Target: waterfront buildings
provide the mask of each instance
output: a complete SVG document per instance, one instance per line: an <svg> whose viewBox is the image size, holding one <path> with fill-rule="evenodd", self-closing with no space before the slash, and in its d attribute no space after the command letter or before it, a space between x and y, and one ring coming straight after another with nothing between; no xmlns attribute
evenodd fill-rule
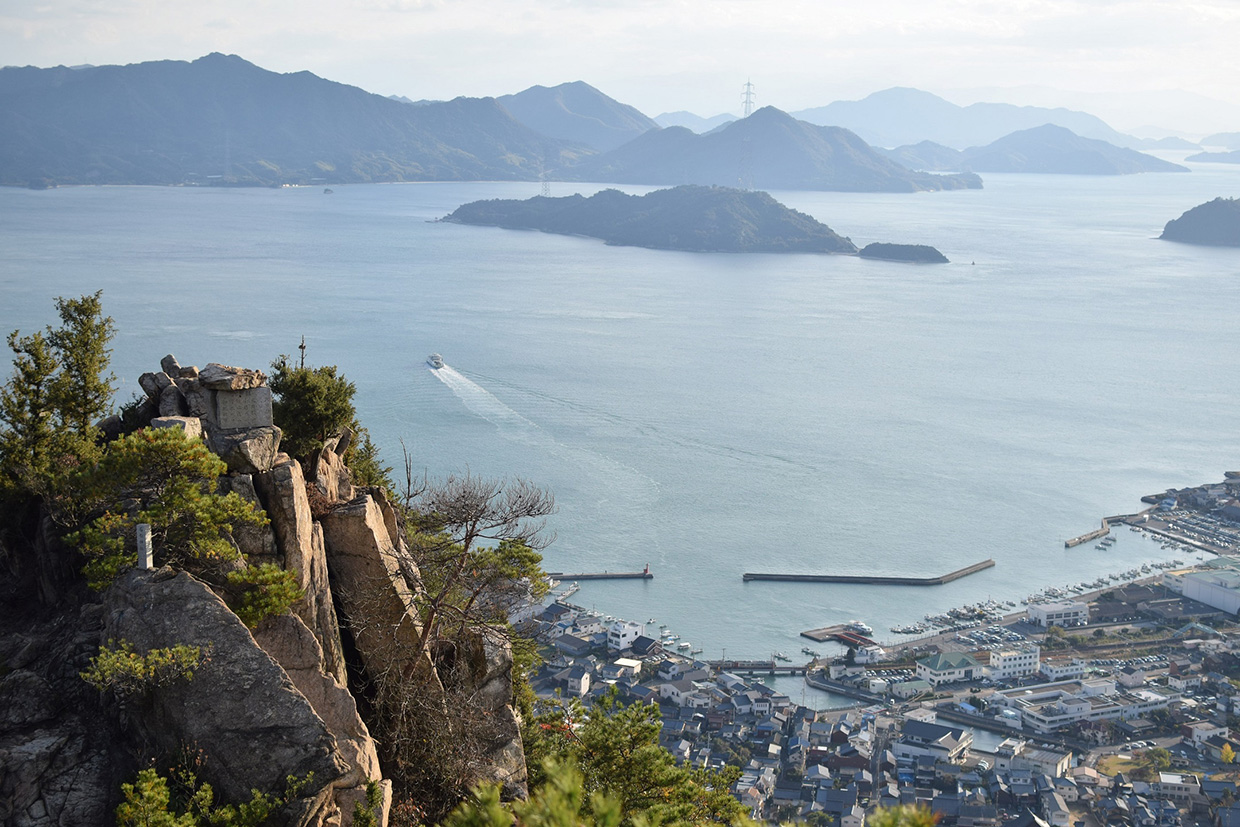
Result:
<svg viewBox="0 0 1240 827"><path fill-rule="evenodd" d="M1076 601L1059 601L1055 602L1029 604L1027 611L1027 617L1029 622L1035 625L1046 627L1054 625L1061 626L1075 626L1088 624L1089 618L1089 608L1087 603Z"/></svg>

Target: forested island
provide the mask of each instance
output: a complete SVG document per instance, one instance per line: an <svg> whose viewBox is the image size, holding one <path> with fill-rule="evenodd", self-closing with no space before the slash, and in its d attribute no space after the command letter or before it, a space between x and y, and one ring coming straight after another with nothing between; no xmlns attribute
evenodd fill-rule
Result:
<svg viewBox="0 0 1240 827"><path fill-rule="evenodd" d="M917 263L948 263L949 261L940 251L930 245L914 245L883 243L872 243L860 250L859 257Z"/></svg>
<svg viewBox="0 0 1240 827"><path fill-rule="evenodd" d="M455 223L541 231L598 238L610 244L698 252L754 252L857 253L855 244L810 216L782 205L767 193L720 187L686 185L634 197L610 188L587 198L578 194L561 198L537 197L525 200L489 200L466 203L442 220Z"/></svg>
<svg viewBox="0 0 1240 827"><path fill-rule="evenodd" d="M1240 200L1220 197L1187 210L1182 216L1167 223L1160 237L1162 239L1202 245L1221 246L1240 246Z"/></svg>

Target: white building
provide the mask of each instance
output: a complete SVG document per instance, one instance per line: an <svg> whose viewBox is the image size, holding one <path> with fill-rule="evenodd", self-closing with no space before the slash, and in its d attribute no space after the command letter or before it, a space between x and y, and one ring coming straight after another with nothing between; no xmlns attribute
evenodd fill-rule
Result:
<svg viewBox="0 0 1240 827"><path fill-rule="evenodd" d="M1040 670L1047 678L1051 682L1079 679L1084 677L1088 665L1078 658L1068 659L1059 659L1047 658L1040 661Z"/></svg>
<svg viewBox="0 0 1240 827"><path fill-rule="evenodd" d="M619 651L629 648L638 637L644 634L644 625L625 620L618 620L613 623L608 632L608 649Z"/></svg>
<svg viewBox="0 0 1240 827"><path fill-rule="evenodd" d="M1162 709L1180 697L1179 693L1158 686L1125 692L1118 691L1114 681L1105 679L1050 683L995 692L990 698L990 703L1017 712L1023 725L1036 732L1049 733L1079 722L1137 718L1155 709Z"/></svg>
<svg viewBox="0 0 1240 827"><path fill-rule="evenodd" d="M1047 627L1054 625L1059 626L1077 626L1087 624L1089 619L1088 604L1080 601L1061 601L1050 603L1037 603L1029 605L1027 612L1028 621L1032 624Z"/></svg>
<svg viewBox="0 0 1240 827"><path fill-rule="evenodd" d="M1038 672L1040 668L1040 647L1035 644L1029 643L1014 647L992 650L990 654L989 677L993 680L1009 680Z"/></svg>
<svg viewBox="0 0 1240 827"><path fill-rule="evenodd" d="M1183 594L1185 598L1195 600L1233 615L1240 611L1240 572L1228 567L1214 570L1195 572L1182 576Z"/></svg>

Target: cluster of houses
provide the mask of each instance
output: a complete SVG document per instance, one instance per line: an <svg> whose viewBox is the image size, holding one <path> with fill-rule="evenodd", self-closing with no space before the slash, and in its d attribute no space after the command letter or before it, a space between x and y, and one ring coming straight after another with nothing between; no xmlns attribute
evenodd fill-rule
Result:
<svg viewBox="0 0 1240 827"><path fill-rule="evenodd" d="M1179 827L1184 813L1212 812L1217 827L1240 827L1234 785L1185 772L1190 762L1222 761L1240 751L1227 726L1227 714L1240 712L1240 693L1224 675L1240 673L1240 662L1227 643L1212 638L1188 645L1180 655L1157 665L1131 662L1121 666L1046 656L1030 641L990 651L988 664L964 653L937 653L917 661L915 674L888 680L863 665L841 661L828 665L821 677L836 686L852 688L869 706L823 712L811 710L755 678L718 670L648 634L641 624L604 618L559 602L530 619L527 631L538 634L553 653L531 681L538 695L589 698L614 690L625 703L657 703L663 720L661 743L683 765L705 768L740 767L742 775L732 791L757 820L807 819L823 826L862 827L873 808L913 803L928 806L945 827L1078 827L1085 813L1107 827ZM1149 781L1107 778L1082 762L1091 745L1148 736L1176 726L1184 741L1170 770ZM923 699L961 685L979 690L950 703ZM999 732L987 750L973 745L973 727Z"/></svg>

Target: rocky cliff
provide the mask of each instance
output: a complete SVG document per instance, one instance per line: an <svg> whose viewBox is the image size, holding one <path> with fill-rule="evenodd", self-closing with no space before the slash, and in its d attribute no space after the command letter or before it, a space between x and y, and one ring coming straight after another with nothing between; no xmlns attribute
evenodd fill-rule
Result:
<svg viewBox="0 0 1240 827"><path fill-rule="evenodd" d="M246 628L210 583L171 568L129 569L100 595L79 586L66 591L56 605L0 601L0 821L18 826L110 823L123 783L154 758L193 752L201 762L201 774L224 801L245 801L253 789L282 795L289 776L309 780L286 801L276 823L349 826L370 782L381 782L380 824L386 824L392 789L383 751L372 736L373 704L359 693L381 673L420 674L433 696L440 682L429 646L423 645L417 608L416 569L404 541L397 513L379 490L353 488L343 458L350 434L335 437L305 468L279 449L281 433L272 420L271 391L262 372L217 365L181 367L171 355L139 381L147 396L136 415L153 428L175 427L203 440L229 467L219 486L261 506L271 525L238 532L234 539L248 565L274 562L292 574L305 595L287 612ZM479 769L476 780L501 780L511 795L524 795L525 769L510 680L511 652L506 643L479 637L470 690L502 725L489 730L488 765ZM179 645L199 647L206 657L190 679L161 686L139 702L102 695L78 676L101 647L125 640L137 653ZM100 425L116 434L122 425L115 419Z"/></svg>

